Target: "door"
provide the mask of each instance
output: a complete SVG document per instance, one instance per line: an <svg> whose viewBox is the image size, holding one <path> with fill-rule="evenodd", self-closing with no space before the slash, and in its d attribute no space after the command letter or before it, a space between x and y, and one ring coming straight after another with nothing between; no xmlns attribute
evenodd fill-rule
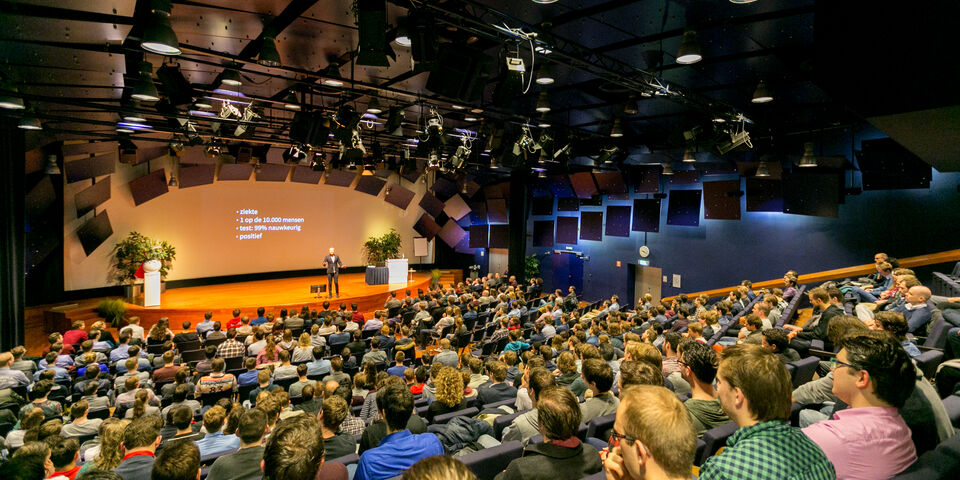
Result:
<svg viewBox="0 0 960 480"><path fill-rule="evenodd" d="M553 255L553 279L555 287L561 290L565 296L568 286L574 286L578 295L582 297L584 294L582 289L583 267L583 259L575 254L563 253Z"/></svg>
<svg viewBox="0 0 960 480"><path fill-rule="evenodd" d="M662 271L659 267L640 266L631 264L631 269L634 278L633 287L633 296L634 306L643 295L648 293L653 296L653 303L658 304L661 297Z"/></svg>

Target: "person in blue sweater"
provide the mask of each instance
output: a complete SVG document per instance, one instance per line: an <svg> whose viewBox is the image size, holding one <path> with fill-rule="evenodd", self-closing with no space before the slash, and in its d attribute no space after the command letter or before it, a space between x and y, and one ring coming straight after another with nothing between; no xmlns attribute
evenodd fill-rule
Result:
<svg viewBox="0 0 960 480"><path fill-rule="evenodd" d="M504 351L510 351L521 352L531 348L530 344L523 342L520 338L520 330L513 330L509 332L510 342L505 346Z"/></svg>

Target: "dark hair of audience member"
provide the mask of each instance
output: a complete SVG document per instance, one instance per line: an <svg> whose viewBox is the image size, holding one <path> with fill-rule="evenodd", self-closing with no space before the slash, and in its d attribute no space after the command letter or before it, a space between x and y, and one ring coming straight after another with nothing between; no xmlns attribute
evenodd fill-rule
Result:
<svg viewBox="0 0 960 480"><path fill-rule="evenodd" d="M178 440L164 445L163 449L156 456L151 475L151 480L195 480L200 472L200 455L199 450L195 443L188 440Z"/></svg>
<svg viewBox="0 0 960 480"><path fill-rule="evenodd" d="M322 437L319 433L320 429L316 419L311 415L299 415L285 420L273 430L265 447L263 458L263 480L309 480L315 477L323 461L324 449Z"/></svg>
<svg viewBox="0 0 960 480"><path fill-rule="evenodd" d="M401 480L476 480L477 477L460 461L449 456L434 456L425 458L417 462L406 471L401 478Z"/></svg>

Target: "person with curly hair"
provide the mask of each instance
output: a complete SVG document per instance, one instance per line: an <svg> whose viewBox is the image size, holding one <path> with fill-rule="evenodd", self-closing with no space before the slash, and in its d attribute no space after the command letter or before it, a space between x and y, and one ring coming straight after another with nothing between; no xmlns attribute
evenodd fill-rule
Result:
<svg viewBox="0 0 960 480"><path fill-rule="evenodd" d="M436 416L457 411L467 408L467 403L463 396L464 388L464 382L461 374L457 369L450 367L442 367L435 380L436 388L435 401L431 403L426 412L426 418L432 423Z"/></svg>

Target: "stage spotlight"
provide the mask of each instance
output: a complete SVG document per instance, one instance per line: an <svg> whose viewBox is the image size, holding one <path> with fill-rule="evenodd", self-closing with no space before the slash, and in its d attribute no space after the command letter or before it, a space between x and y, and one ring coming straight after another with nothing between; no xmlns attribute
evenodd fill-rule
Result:
<svg viewBox="0 0 960 480"><path fill-rule="evenodd" d="M769 177L770 175L768 165L766 161L761 161L758 166L755 176L760 178Z"/></svg>
<svg viewBox="0 0 960 480"><path fill-rule="evenodd" d="M263 40L260 49L257 62L261 65L269 67L277 67L281 66L281 59L276 46L275 40L276 34L272 28L265 28L263 32Z"/></svg>
<svg viewBox="0 0 960 480"><path fill-rule="evenodd" d="M26 130L41 130L42 126L40 121L38 117L37 118L31 109L27 109L25 113L24 117L22 117L18 125L18 128Z"/></svg>
<svg viewBox="0 0 960 480"><path fill-rule="evenodd" d="M139 70L136 76L132 78L133 86L131 97L137 100L154 102L160 99L158 91L151 76L152 74L152 64L144 61L139 64Z"/></svg>
<svg viewBox="0 0 960 480"><path fill-rule="evenodd" d="M389 114L388 119L385 125L385 131L389 134L395 136L402 136L403 134L402 124L405 118L405 113L403 107L399 106L391 106L389 109Z"/></svg>
<svg viewBox="0 0 960 480"><path fill-rule="evenodd" d="M546 92L541 92L539 95L536 107L536 111L540 113L545 113L551 110L549 99Z"/></svg>
<svg viewBox="0 0 960 480"><path fill-rule="evenodd" d="M234 68L226 68L221 75L221 83L228 86L233 87L238 87L242 85L242 80L240 76L239 71Z"/></svg>
<svg viewBox="0 0 960 480"><path fill-rule="evenodd" d="M377 97L373 96L368 103L366 110L366 112L370 113L374 115L379 115L384 110L380 107L380 103Z"/></svg>
<svg viewBox="0 0 960 480"><path fill-rule="evenodd" d="M439 114L435 108L431 107L429 115L426 122L426 128L428 135L443 135L443 117Z"/></svg>
<svg viewBox="0 0 960 480"><path fill-rule="evenodd" d="M440 162L440 158L436 150L433 150L429 153L427 165L426 167L427 171L434 171L439 169L441 165Z"/></svg>
<svg viewBox="0 0 960 480"><path fill-rule="evenodd" d="M668 163L662 165L662 175L674 175L674 172L672 168L672 165Z"/></svg>
<svg viewBox="0 0 960 480"><path fill-rule="evenodd" d="M209 99L203 98L197 98L194 102L194 107L198 109L205 110L209 110L213 108L213 104Z"/></svg>
<svg viewBox="0 0 960 480"><path fill-rule="evenodd" d="M301 145L295 145L286 150L282 153L282 157L285 162L290 163L300 163L307 158L308 147Z"/></svg>
<svg viewBox="0 0 960 480"><path fill-rule="evenodd" d="M190 83L186 79L181 71L179 64L166 64L157 69L157 75L163 85L165 94L164 98L172 104L177 106L192 103L195 93Z"/></svg>
<svg viewBox="0 0 960 480"><path fill-rule="evenodd" d="M610 137L616 138L623 137L623 131L621 125L621 120L618 118L614 120L613 126L611 130Z"/></svg>
<svg viewBox="0 0 960 480"><path fill-rule="evenodd" d="M384 67L390 66L383 48L387 43L386 33L387 25L386 0L357 0L354 4L357 22L359 39L358 46L357 65L364 65Z"/></svg>
<svg viewBox="0 0 960 480"><path fill-rule="evenodd" d="M702 58L700 51L700 45L698 41L696 32L693 30L686 30L683 34L682 41L675 61L680 64L691 64L699 62Z"/></svg>
<svg viewBox="0 0 960 480"><path fill-rule="evenodd" d="M608 146L602 148L599 156L595 160L595 165L606 164L610 164L614 163L614 156L619 152L619 148L615 146Z"/></svg>
<svg viewBox="0 0 960 480"><path fill-rule="evenodd" d="M322 80L322 84L327 86L334 87L342 87L344 83L343 84L342 78L339 71L340 66L336 64L331 64L326 67L321 75L324 79Z"/></svg>
<svg viewBox="0 0 960 480"><path fill-rule="evenodd" d="M799 162L798 167L806 168L815 167L818 165L817 158L814 153L814 146L813 142L804 142L804 152Z"/></svg>
<svg viewBox="0 0 960 480"><path fill-rule="evenodd" d="M549 63L544 63L539 69L537 73L536 79L536 83L542 85L548 85L553 84L555 80L553 72L553 65Z"/></svg>
<svg viewBox="0 0 960 480"><path fill-rule="evenodd" d="M763 80L761 80L758 85L755 91L751 100L752 103L767 103L773 101L773 97L771 92L768 88Z"/></svg>
<svg viewBox="0 0 960 480"><path fill-rule="evenodd" d="M176 35L171 26L169 16L171 12L171 0L151 0L151 13L144 26L143 35L141 42L141 48L149 52L162 55L173 56L182 54Z"/></svg>
<svg viewBox="0 0 960 480"><path fill-rule="evenodd" d="M0 84L0 89L5 90L11 93L0 93L0 108L11 110L21 110L25 108L25 104L18 94L18 89L15 87L4 82Z"/></svg>
<svg viewBox="0 0 960 480"><path fill-rule="evenodd" d="M301 106L294 92L290 90L284 98L284 108L290 110L297 111L301 111Z"/></svg>
<svg viewBox="0 0 960 480"><path fill-rule="evenodd" d="M397 19L398 25L392 33L392 41L397 44L403 47L410 47L412 44L408 26L408 19L405 17Z"/></svg>
<svg viewBox="0 0 960 480"><path fill-rule="evenodd" d="M311 163L311 167L313 171L323 172L325 169L325 165L324 161L326 156L321 152L314 152L313 159Z"/></svg>
<svg viewBox="0 0 960 480"><path fill-rule="evenodd" d="M254 111L252 104L248 104L244 110L241 119L240 119L242 123L238 124L235 130L234 135L238 137L242 136L245 134L252 135L256 125L251 123L255 120L262 117Z"/></svg>
<svg viewBox="0 0 960 480"><path fill-rule="evenodd" d="M693 151L688 148L684 150L684 151L682 159L682 162L688 163L692 163L697 161Z"/></svg>

